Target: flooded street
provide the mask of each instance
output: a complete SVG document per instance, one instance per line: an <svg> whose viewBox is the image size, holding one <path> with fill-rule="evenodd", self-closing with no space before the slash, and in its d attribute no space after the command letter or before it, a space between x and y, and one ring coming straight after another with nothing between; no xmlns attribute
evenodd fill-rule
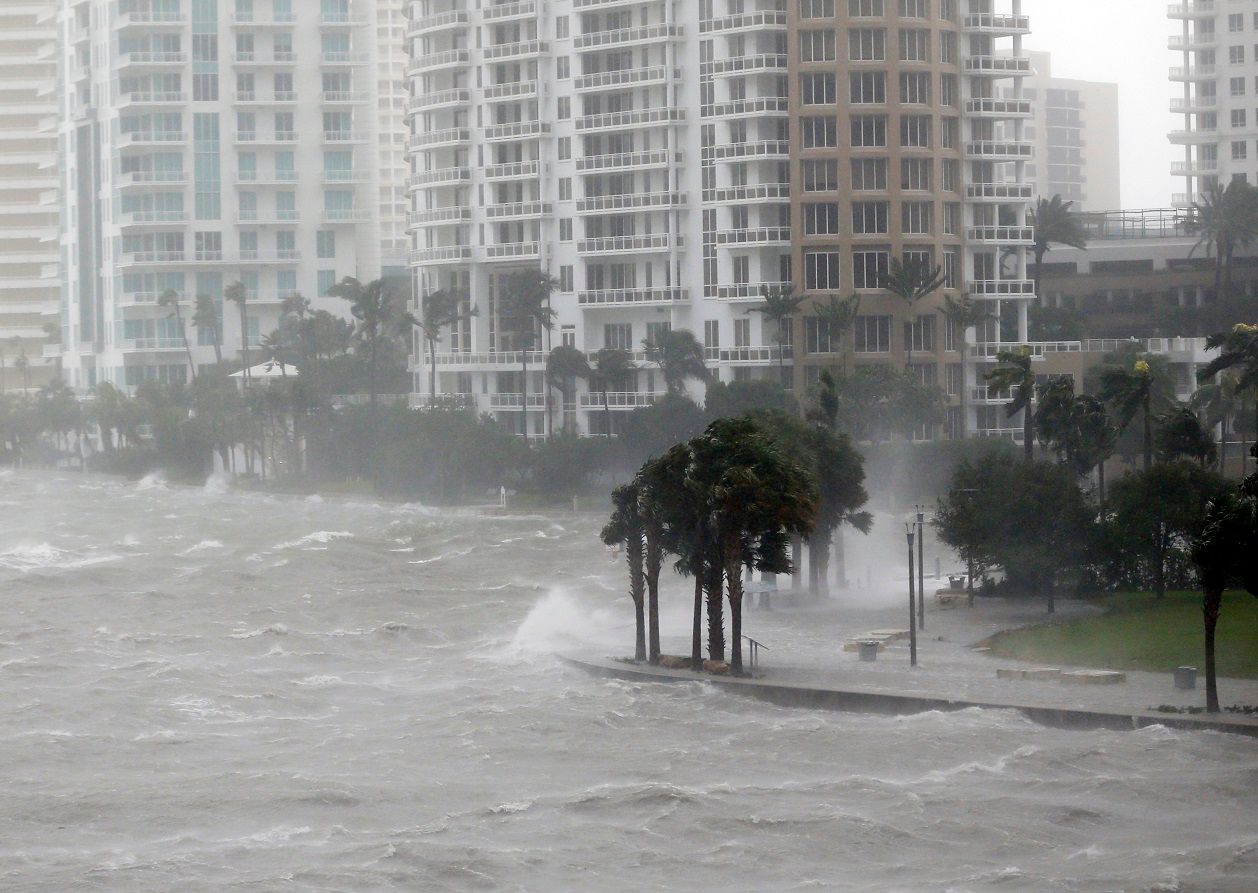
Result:
<svg viewBox="0 0 1258 893"><path fill-rule="evenodd" d="M0 888L7 890L624 890L714 888L726 890L1155 891L1250 893L1258 887L1258 742L1239 736L1168 731L1074 732L1043 728L1004 710L895 718L783 709L694 685L654 686L605 681L561 666L551 652L581 641L624 654L633 638L623 576L596 541L598 518L531 515L481 517L473 512L229 492L214 482L203 491L99 478L10 473L0 479L0 741Z"/></svg>

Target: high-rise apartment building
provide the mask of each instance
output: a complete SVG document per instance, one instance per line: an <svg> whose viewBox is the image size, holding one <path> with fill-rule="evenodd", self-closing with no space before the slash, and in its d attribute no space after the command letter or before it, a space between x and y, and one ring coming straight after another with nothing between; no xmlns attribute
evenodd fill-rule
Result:
<svg viewBox="0 0 1258 893"><path fill-rule="evenodd" d="M1170 69L1170 78L1180 94L1171 100L1171 111L1184 115L1184 127L1169 134L1172 143L1183 147L1183 160L1173 164L1172 174L1184 178L1184 191L1174 194L1174 205L1188 206L1213 184L1227 183L1236 176L1258 184L1258 0L1231 0L1225 3L1212 0L1185 0L1169 5L1169 15L1175 31L1168 44L1172 50L1182 52L1182 63Z"/></svg>
<svg viewBox="0 0 1258 893"><path fill-rule="evenodd" d="M940 311L944 296L970 294L1001 309L1009 339L1026 340L1031 285L1026 274L1027 212L1034 190L1024 177L1033 149L1024 132L1032 107L1019 88L1031 67L1020 46L1030 24L1016 0L1002 13L991 0L569 0L474 3L469 0L415 0L411 7L413 263L417 294L457 288L480 313L442 336L435 391L494 413L521 434L540 435L546 427L542 371L550 345L569 344L591 355L606 347L631 350L637 367L618 382L610 401L616 410L648 405L664 389L661 374L642 347L667 328L691 330L703 343L712 375L726 381L777 376L781 364L797 393L842 361L902 365L911 351L913 373L959 397L1001 340L998 321L975 335L983 344L968 361ZM555 331L517 346L499 313L503 283L513 269L543 268L558 281ZM940 266L947 287L912 309L887 294L884 281L894 259ZM756 312L763 286L788 287L812 299L783 332ZM566 415L585 434L605 429L602 396L576 381ZM853 331L830 333L813 302L856 292L863 303ZM416 344L416 401L430 394L427 351ZM959 434L968 424L954 407L949 428Z"/></svg>
<svg viewBox="0 0 1258 893"><path fill-rule="evenodd" d="M283 300L298 292L318 306L345 313L344 302L326 296L331 285L348 274L367 280L380 274L381 244L377 0L61 0L62 96L61 133L67 211L62 239L65 288L64 363L67 382L82 389L103 381L131 389L147 380L178 381L189 376L182 337L187 333L197 365L236 355L245 339L253 346L276 325ZM190 323L197 295L207 295L218 308L218 326ZM247 316L242 333L237 306L224 306L224 290L237 281L245 287ZM158 301L167 290L181 295L181 323Z"/></svg>
<svg viewBox="0 0 1258 893"><path fill-rule="evenodd" d="M406 189L408 170L406 150L408 101L410 91L406 73L409 66L409 56L405 39L408 25L407 0L376 0L375 49L377 56L377 100L379 119L378 132L381 257L381 269L388 276L407 276L409 242L408 230L408 201Z"/></svg>
<svg viewBox="0 0 1258 893"><path fill-rule="evenodd" d="M58 192L56 122L57 57L54 0L12 0L0 6L0 390L41 387L55 374L55 357L45 356L48 339L45 325L55 327L59 305L58 258Z"/></svg>
<svg viewBox="0 0 1258 893"><path fill-rule="evenodd" d="M1050 53L1031 51L1030 56L1033 72L1025 82L1026 96L1033 101L1034 118L1026 130L1035 147L1035 161L1028 166L1028 179L1034 183L1037 196L1051 197L1057 195L1074 203L1074 210L1096 212L1121 209L1119 154L1120 145L1118 88L1116 84L1061 78L1053 75Z"/></svg>

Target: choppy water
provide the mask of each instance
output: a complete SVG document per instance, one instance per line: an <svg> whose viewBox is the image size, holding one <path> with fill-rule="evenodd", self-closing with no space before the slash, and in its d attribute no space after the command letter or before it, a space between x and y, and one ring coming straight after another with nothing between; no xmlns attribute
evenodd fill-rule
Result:
<svg viewBox="0 0 1258 893"><path fill-rule="evenodd" d="M595 521L523 516L494 518L422 509L167 488L160 483L4 474L0 493L0 890L662 890L1198 891L1250 893L1258 888L1258 743L1240 737L1152 729L1130 733L1057 731L999 711L887 718L780 709L694 685L660 688L597 680L559 666L547 652L582 636L623 643L630 634L620 575L594 543Z"/></svg>

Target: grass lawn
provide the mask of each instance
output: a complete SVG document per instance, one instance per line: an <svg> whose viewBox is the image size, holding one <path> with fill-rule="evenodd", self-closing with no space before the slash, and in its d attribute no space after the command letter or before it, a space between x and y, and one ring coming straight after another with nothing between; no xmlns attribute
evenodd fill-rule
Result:
<svg viewBox="0 0 1258 893"><path fill-rule="evenodd" d="M1160 602L1149 593L1123 593L1096 600L1106 610L1104 615L1043 624L997 634L989 642L992 654L1001 657L1051 665L1070 665L1120 670L1170 671L1179 665L1195 666L1204 671L1204 650L1200 592L1173 592ZM1216 632L1216 658L1219 675L1237 678L1258 678L1258 599L1246 593L1227 593Z"/></svg>

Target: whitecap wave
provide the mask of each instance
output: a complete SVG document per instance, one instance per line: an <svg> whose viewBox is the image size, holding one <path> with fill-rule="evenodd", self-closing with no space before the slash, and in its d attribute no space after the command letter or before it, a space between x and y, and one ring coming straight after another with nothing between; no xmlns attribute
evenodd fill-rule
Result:
<svg viewBox="0 0 1258 893"><path fill-rule="evenodd" d="M351 539L355 536L352 532L344 531L317 531L298 539L278 544L275 549L310 548L316 545L326 545L335 540Z"/></svg>
<svg viewBox="0 0 1258 893"><path fill-rule="evenodd" d="M223 549L225 545L220 541L211 539L203 540L183 551L178 554L185 556L207 551L214 550Z"/></svg>

